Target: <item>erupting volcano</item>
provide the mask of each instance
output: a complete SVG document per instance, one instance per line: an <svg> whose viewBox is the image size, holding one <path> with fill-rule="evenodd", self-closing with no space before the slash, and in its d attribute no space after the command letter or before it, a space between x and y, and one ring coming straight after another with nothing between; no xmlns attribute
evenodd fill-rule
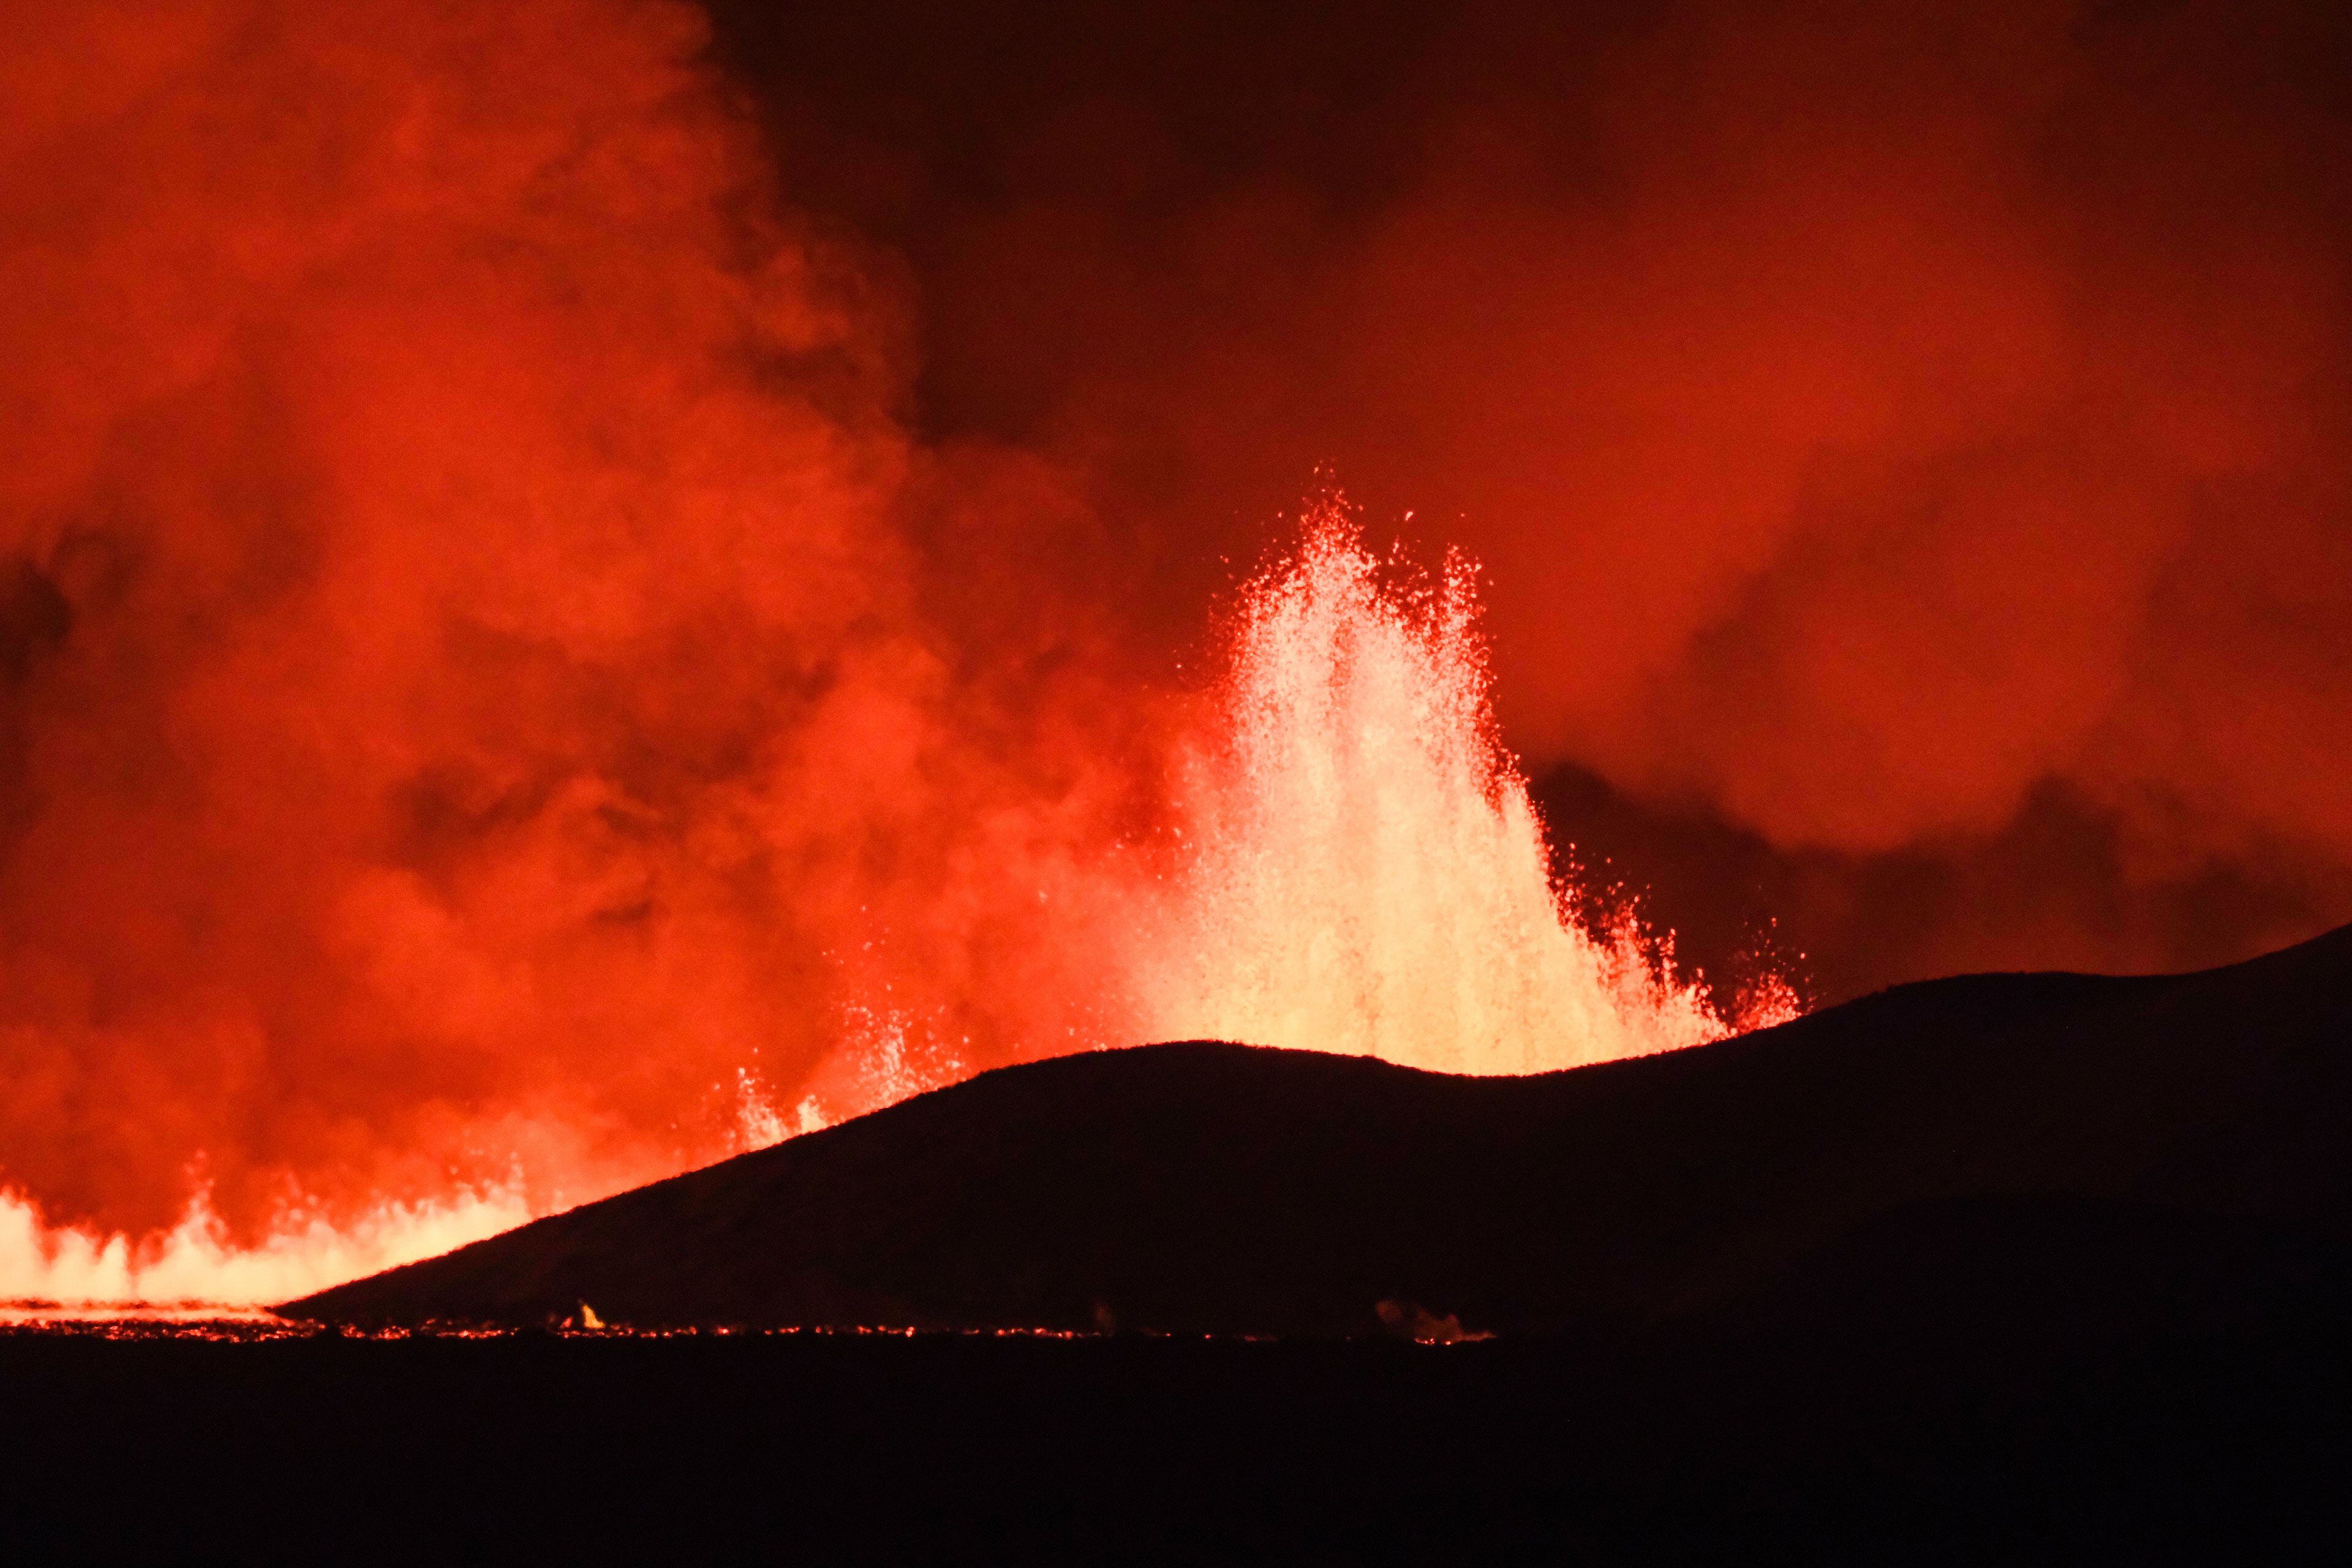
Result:
<svg viewBox="0 0 2352 1568"><path fill-rule="evenodd" d="M831 1561L1980 1561L2248 1553L2352 1463L2352 44L2341 0L1642 0L1631 5L1160 0L79 0L11 8L0 69L0 1495L9 1549L35 1560L462 1559L740 1555L728 1528Z"/></svg>
<svg viewBox="0 0 2352 1568"><path fill-rule="evenodd" d="M2031 5L1958 17L1706 5L1524 22L1476 7L1235 40L1214 26L992 10L948 26L681 0L359 0L331 11L260 0L105 0L26 16L0 79L0 1297L277 1295L723 1158L1001 1066L1110 1046L1206 1036L1472 1073L1531 1072L1706 1043L1796 1009L1778 930L1828 1002L1937 973L2011 968L2185 969L2250 957L2345 920L2344 322L2343 168L2331 100L2280 89L2328 40L2202 14L2083 23ZM1264 531L1319 463L1367 507L1312 499L1286 548ZM1267 561L1201 637L1234 561Z"/></svg>
<svg viewBox="0 0 2352 1568"><path fill-rule="evenodd" d="M1559 873L1523 779L1496 734L1471 564L1456 556L1439 576L1374 559L1344 500L1333 493L1307 509L1295 548L1248 583L1227 622L1217 677L1160 776L1173 781L1155 840L1139 851L1110 851L1059 889L1090 912L1080 932L1099 932L1108 910L1125 940L1066 955L1060 972L1091 978L1100 1035L1013 1040L1014 1057L1174 1038L1215 1038L1369 1056L1450 1073L1528 1073L1689 1046L1795 1016L1795 994L1774 975L1727 1018L1697 978L1675 972L1671 940L1646 932L1630 905L1589 905ZM280 1214L259 1242L236 1243L201 1195L169 1233L141 1237L48 1229L23 1197L0 1207L0 1300L46 1303L273 1302L445 1250L524 1220L520 1175L508 1187L383 1204L340 1225L320 1215ZM824 1093L809 1089L787 1113L770 1100L750 1060L737 1069L741 1142L759 1146L950 1083L976 1066L920 1036L927 1020L883 1007L849 1009Z"/></svg>

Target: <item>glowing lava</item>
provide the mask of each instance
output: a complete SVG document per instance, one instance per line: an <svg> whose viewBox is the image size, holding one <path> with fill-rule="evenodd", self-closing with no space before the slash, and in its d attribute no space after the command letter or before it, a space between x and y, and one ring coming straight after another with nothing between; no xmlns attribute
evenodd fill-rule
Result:
<svg viewBox="0 0 2352 1568"><path fill-rule="evenodd" d="M172 1304L208 1307L248 1307L278 1302L455 1248L513 1226L531 1217L520 1202L508 1195L468 1194L443 1205L389 1205L355 1222L339 1226L317 1217L289 1217L258 1245L241 1248L226 1240L222 1225L201 1195L169 1234L135 1245L129 1237L46 1226L32 1205L0 1192L0 1306L39 1309Z"/></svg>
<svg viewBox="0 0 2352 1568"><path fill-rule="evenodd" d="M1630 914L1591 922L1560 884L1524 780L1496 735L1471 565L1455 556L1436 578L1382 572L1337 496L1310 508L1299 550L1250 585L1235 626L1217 742L1192 767L1186 813L1190 847L1159 970L1145 983L1153 1037L1205 1037L1376 1056L1406 1065L1456 1073L1525 1073L1690 1046L1733 1031L1696 983L1675 973L1669 942L1649 942ZM1777 1022L1795 1011L1793 993L1779 985L1739 1025Z"/></svg>

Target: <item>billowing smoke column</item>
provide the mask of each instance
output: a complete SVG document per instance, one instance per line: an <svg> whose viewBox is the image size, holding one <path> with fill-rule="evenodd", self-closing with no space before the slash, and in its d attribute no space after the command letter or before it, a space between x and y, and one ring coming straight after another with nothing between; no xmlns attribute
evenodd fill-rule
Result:
<svg viewBox="0 0 2352 1568"><path fill-rule="evenodd" d="M231 1242L255 1243L294 1205L341 1220L384 1204L552 1203L675 1167L721 1144L740 1065L796 1078L838 1035L838 997L855 992L859 910L926 863L938 821L975 796L925 784L945 694L908 598L892 513L905 468L889 318L855 268L778 219L751 137L700 64L701 19L677 5L557 0L495 7L383 0L329 8L230 0L213 5L92 5L25 16L0 70L0 1178L51 1220L146 1235L217 1214Z"/></svg>
<svg viewBox="0 0 2352 1568"><path fill-rule="evenodd" d="M224 0L59 7L24 18L0 71L0 1297L275 1299L1019 1057L1176 1033L1220 1033L1495 1071L1684 1044L1723 1026L1629 934L1594 936L1563 916L1527 797L1492 736L1465 580L1396 598L1330 518L1249 598L1222 704L1124 680L1074 614L1050 658L1005 634L970 645L932 610L913 540L1016 482L923 452L899 423L908 366L885 270L782 216L751 132L702 57L698 15L651 0L543 0L501 7L383 0L331 8Z"/></svg>

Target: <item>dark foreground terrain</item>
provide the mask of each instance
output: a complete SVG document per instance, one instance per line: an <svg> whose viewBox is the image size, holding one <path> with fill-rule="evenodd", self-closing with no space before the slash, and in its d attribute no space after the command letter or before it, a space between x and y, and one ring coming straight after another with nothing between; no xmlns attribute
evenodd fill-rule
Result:
<svg viewBox="0 0 2352 1568"><path fill-rule="evenodd" d="M1200 1044L1093 1055L996 1072L829 1131L605 1201L286 1309L316 1324L504 1323L502 1337L114 1342L53 1333L0 1336L1 1555L258 1561L565 1559L853 1562L2338 1562L2352 1550L2352 931L2245 965L2181 977L1986 976L1908 987L1707 1049L1521 1080L1443 1079L1360 1060ZM899 1324L924 1335L556 1336L584 1301L614 1324ZM1000 1326L1118 1331L1064 1341L953 1332ZM1490 1340L1413 1344L1458 1329Z"/></svg>
<svg viewBox="0 0 2352 1568"><path fill-rule="evenodd" d="M281 1309L324 1323L543 1325L591 1306L605 1321L635 1325L873 1325L1341 1336L1380 1333L1384 1300L1500 1333L1626 1332L1692 1316L1742 1322L1824 1292L1866 1298L1935 1259L1947 1289L1965 1296L2009 1268L2033 1311L2229 1316L2242 1282L2324 1273L2352 1226L2352 928L2243 965L2186 976L1990 975L1915 984L1702 1049L1520 1079L1446 1078L1359 1058L1198 1043L1089 1054L1000 1070L836 1128L614 1197Z"/></svg>
<svg viewBox="0 0 2352 1568"><path fill-rule="evenodd" d="M535 1334L485 1340L104 1342L50 1335L0 1336L0 1513L7 1562L184 1562L1360 1563L2341 1562L2352 1426L2342 1303L2299 1292L2237 1323L2111 1338L1990 1312L1811 1312L1735 1335L1608 1344L1550 1338L1466 1343L814 1337L587 1340Z"/></svg>

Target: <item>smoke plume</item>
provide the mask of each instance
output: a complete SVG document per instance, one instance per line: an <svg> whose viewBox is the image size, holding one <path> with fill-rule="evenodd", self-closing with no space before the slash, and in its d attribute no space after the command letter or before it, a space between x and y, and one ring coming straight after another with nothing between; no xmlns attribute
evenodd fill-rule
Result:
<svg viewBox="0 0 2352 1568"><path fill-rule="evenodd" d="M928 780L949 673L917 626L895 509L909 457L889 408L904 379L890 300L855 258L792 226L689 7L625 0L544 0L509 8L388 0L337 8L226 1L52 8L5 63L0 285L6 730L0 741L0 1171L58 1220L149 1229L175 1224L200 1182L231 1227L248 1233L294 1197L336 1208L522 1183L541 1205L705 1156L733 1117L736 1070L756 1060L796 1079L835 1042L866 892L921 879L940 817L973 794Z"/></svg>

